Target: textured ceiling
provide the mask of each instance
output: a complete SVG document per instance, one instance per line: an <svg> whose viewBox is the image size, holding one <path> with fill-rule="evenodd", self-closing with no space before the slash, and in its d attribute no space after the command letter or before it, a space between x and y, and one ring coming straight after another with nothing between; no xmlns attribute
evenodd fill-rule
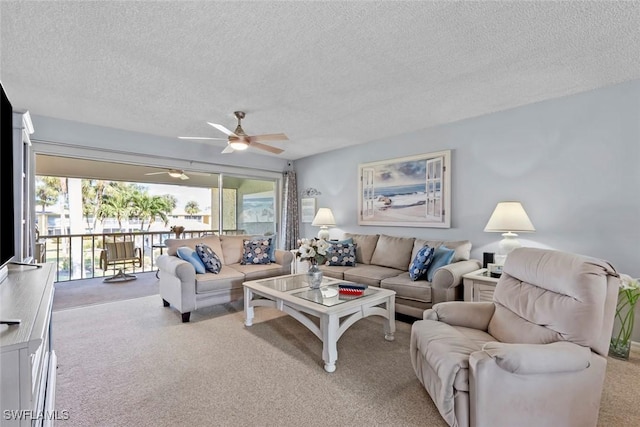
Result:
<svg viewBox="0 0 640 427"><path fill-rule="evenodd" d="M280 157L293 159L523 105L640 78L640 3L634 2L114 2L1 2L0 77L15 107L41 115L174 138L180 135L223 137L207 120L234 128L233 110L248 112L242 127L250 134L286 132L291 141L272 144L286 150ZM226 141L211 141L222 150Z"/></svg>

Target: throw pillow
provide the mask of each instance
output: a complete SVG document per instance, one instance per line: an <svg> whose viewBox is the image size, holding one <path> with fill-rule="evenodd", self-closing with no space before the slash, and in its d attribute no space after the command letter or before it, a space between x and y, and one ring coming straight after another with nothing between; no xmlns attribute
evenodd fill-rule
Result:
<svg viewBox="0 0 640 427"><path fill-rule="evenodd" d="M221 261L217 254L207 245L202 243L198 243L200 244L196 244L196 252L199 258L205 267L207 271L216 274L220 272L222 265Z"/></svg>
<svg viewBox="0 0 640 427"><path fill-rule="evenodd" d="M447 248L446 246L441 245L434 252L432 261L428 268L427 273L427 281L431 282L436 270L446 265L450 264L452 260L455 253L455 250Z"/></svg>
<svg viewBox="0 0 640 427"><path fill-rule="evenodd" d="M250 240L256 241L269 239L269 256L272 263L275 263L276 237L278 236L272 235L270 236L255 236Z"/></svg>
<svg viewBox="0 0 640 427"><path fill-rule="evenodd" d="M327 260L326 264L330 266L356 266L356 249L357 245L352 243L332 243L327 250Z"/></svg>
<svg viewBox="0 0 640 427"><path fill-rule="evenodd" d="M427 272L430 265L433 259L434 252L434 248L426 245L419 249L411 264L409 268L409 274L412 281L418 281L416 280L426 279Z"/></svg>
<svg viewBox="0 0 640 427"><path fill-rule="evenodd" d="M241 263L243 265L271 264L270 252L271 240L269 237L268 239L252 240L243 240L243 247L244 251Z"/></svg>
<svg viewBox="0 0 640 427"><path fill-rule="evenodd" d="M192 248L185 246L177 248L177 254L179 258L184 260L190 263L194 266L196 273L202 274L206 272L205 266L197 254Z"/></svg>

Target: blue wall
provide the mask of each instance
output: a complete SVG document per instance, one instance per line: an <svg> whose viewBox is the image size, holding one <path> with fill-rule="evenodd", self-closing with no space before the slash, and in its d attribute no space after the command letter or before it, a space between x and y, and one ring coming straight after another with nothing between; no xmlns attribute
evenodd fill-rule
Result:
<svg viewBox="0 0 640 427"><path fill-rule="evenodd" d="M316 206L332 208L338 226L330 232L333 237L340 237L343 232L382 233L393 235L472 240L474 247L471 255L480 260L483 251L496 251L500 234L482 232L497 202L504 200L518 200L522 202L537 231L519 236L525 246L545 247L588 255L608 260L621 272L640 277L640 79L603 89L534 104L397 136L302 159L295 162L300 191L311 186L321 191ZM452 149L452 225L451 229L365 226L357 225L358 164L362 163L439 151ZM301 235L315 236L317 228L305 223Z"/></svg>

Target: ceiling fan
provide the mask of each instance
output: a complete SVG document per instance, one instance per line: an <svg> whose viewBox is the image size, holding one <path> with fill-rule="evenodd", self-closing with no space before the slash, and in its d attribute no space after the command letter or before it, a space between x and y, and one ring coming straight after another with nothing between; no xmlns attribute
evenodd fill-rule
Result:
<svg viewBox="0 0 640 427"><path fill-rule="evenodd" d="M174 178L178 178L182 180L188 180L189 176L185 174L183 170L173 169L169 169L165 171L163 171L146 173L145 175L149 176L150 175L156 175L165 174L165 173ZM190 174L195 175L210 176L210 174L208 173L194 172L189 172Z"/></svg>
<svg viewBox="0 0 640 427"><path fill-rule="evenodd" d="M256 135L253 136L247 135L241 126L241 120L245 117L245 113L241 111L235 111L234 114L238 121L236 129L232 132L224 126L216 123L206 122L211 126L228 135L227 146L221 153L230 153L237 150L245 150L250 147L256 148L276 154L282 153L285 150L262 143L262 141L283 141L289 139L284 133ZM179 137L180 139L219 140L222 138L196 137Z"/></svg>

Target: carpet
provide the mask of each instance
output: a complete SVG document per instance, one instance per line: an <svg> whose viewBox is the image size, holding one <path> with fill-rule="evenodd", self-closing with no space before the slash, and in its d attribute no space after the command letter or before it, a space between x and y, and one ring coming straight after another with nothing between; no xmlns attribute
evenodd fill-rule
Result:
<svg viewBox="0 0 640 427"><path fill-rule="evenodd" d="M145 273L135 273L137 279L132 281L124 282L103 282L102 278L57 282L55 284L55 289L53 305L53 311L61 310L83 306L90 305L154 295L159 293L158 280L155 275L155 271Z"/></svg>
<svg viewBox="0 0 640 427"><path fill-rule="evenodd" d="M359 426L370 425L446 427L428 395L415 376L408 356L410 324L397 321L396 341L385 342L381 320L374 317L358 321L339 339L337 370L331 374L324 372L319 340L295 320L273 309L257 307L254 325L248 328L243 325L242 303L238 302L192 312L192 323L181 323L178 312L163 307L159 295L58 311L53 314L54 347L58 357L56 410L69 410L69 419L56 421L57 426L215 426ZM636 353L630 362L610 360L599 426L640 425L640 414L635 400L639 392L640 360Z"/></svg>

